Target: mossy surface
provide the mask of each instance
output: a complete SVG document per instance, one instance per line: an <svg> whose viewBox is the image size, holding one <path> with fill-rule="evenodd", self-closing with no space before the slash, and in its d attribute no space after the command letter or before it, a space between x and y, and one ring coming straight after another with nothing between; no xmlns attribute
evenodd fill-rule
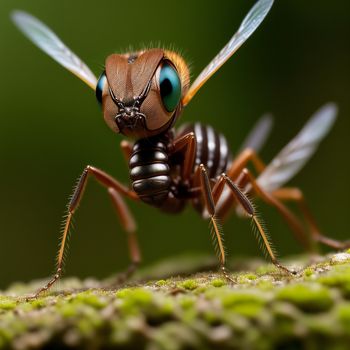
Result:
<svg viewBox="0 0 350 350"><path fill-rule="evenodd" d="M182 349L349 349L350 339L350 253L342 253L326 257L305 269L305 260L293 259L293 266L301 268L297 276L287 276L271 266L264 265L241 272L231 273L237 284L228 283L219 273L204 272L185 277L176 277L142 281L137 279L122 287L115 289L102 289L99 282L90 279L82 282L76 279L64 279L57 290L33 300L26 300L25 295L31 293L40 283L16 284L0 295L0 349L80 348L93 349L146 349L150 350L165 349L173 350Z"/></svg>

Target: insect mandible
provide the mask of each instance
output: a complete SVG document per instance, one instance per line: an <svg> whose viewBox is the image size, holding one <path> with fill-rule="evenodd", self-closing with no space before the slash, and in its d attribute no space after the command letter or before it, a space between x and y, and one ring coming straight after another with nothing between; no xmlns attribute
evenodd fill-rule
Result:
<svg viewBox="0 0 350 350"><path fill-rule="evenodd" d="M13 21L28 38L49 55L95 90L97 99L101 105L105 122L113 131L134 139L134 143L122 140L121 149L129 164L131 187L125 186L104 171L92 166L87 166L80 177L68 206L68 211L57 259L57 271L50 281L36 292L36 296L51 287L61 276L64 252L72 218L81 200L89 177L93 177L106 188L127 235L131 259L131 263L124 276L130 276L140 262L141 256L136 236L136 225L123 197L136 201L142 201L165 212L179 213L189 202L210 222L222 272L226 278L234 282L225 267L226 257L218 218L225 218L232 207L250 217L273 263L286 273L295 273L279 263L271 246L266 232L248 194L258 197L276 208L287 221L295 235L310 250L312 246L311 238L339 249L347 244L322 236L305 202L303 195L299 189L281 187L294 176L311 156L321 140L331 127L336 115L336 105L329 104L320 109L303 129L266 167L257 154L270 130L272 121L267 117L262 118L253 129L240 152L233 158L226 137L209 126L200 123L186 124L175 131L174 127L183 109L203 85L237 50L251 35L263 21L273 5L273 0L258 0L228 43L190 85L189 70L183 58L176 52L158 48L123 54L112 54L106 58L105 69L98 79L84 63L47 27L36 18L24 12L15 11L12 16ZM289 200L296 201L310 226L311 236L307 235L301 221L282 203ZM258 174L257 178L246 168L251 162Z"/></svg>

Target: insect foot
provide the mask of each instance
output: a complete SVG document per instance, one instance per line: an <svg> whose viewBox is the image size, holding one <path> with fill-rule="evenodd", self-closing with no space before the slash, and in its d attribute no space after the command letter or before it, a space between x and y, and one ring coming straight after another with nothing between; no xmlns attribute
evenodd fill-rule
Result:
<svg viewBox="0 0 350 350"><path fill-rule="evenodd" d="M221 268L220 269L226 280L228 280L230 283L235 284L236 284L236 282L230 275L225 266L221 266Z"/></svg>
<svg viewBox="0 0 350 350"><path fill-rule="evenodd" d="M55 282L57 282L58 278L59 280L62 274L62 268L58 268L55 275L51 278L47 284L40 288L31 298L31 299L35 299L41 295L43 293L49 290Z"/></svg>
<svg viewBox="0 0 350 350"><path fill-rule="evenodd" d="M125 283L133 276L139 266L140 262L135 262L130 264L126 270L116 275L112 282L111 282L106 285L105 285L103 289L108 290L112 290L123 285Z"/></svg>
<svg viewBox="0 0 350 350"><path fill-rule="evenodd" d="M293 269L289 269L286 267L278 263L274 263L274 265L278 268L283 272L284 272L289 275L295 276L299 273Z"/></svg>

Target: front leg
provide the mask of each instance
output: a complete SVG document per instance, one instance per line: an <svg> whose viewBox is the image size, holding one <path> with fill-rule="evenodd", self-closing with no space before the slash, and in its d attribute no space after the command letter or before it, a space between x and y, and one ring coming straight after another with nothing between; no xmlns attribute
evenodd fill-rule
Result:
<svg viewBox="0 0 350 350"><path fill-rule="evenodd" d="M121 149L125 160L128 165L132 152L133 144L126 140L122 140L120 144Z"/></svg>
<svg viewBox="0 0 350 350"><path fill-rule="evenodd" d="M182 180L185 181L189 180L192 174L193 169L195 161L196 151L196 140L195 136L193 132L190 132L176 139L173 143L172 148L170 152L171 156L177 153L183 153L184 157L184 163L182 167Z"/></svg>
<svg viewBox="0 0 350 350"><path fill-rule="evenodd" d="M59 250L57 257L57 269L55 274L49 282L35 293L34 297L37 297L41 293L48 290L61 276L67 238L70 228L73 215L78 207L82 198L89 176L92 175L101 184L106 187L114 205L114 206L124 228L128 234L128 240L130 253L132 262L132 266L127 273L129 274L133 271L135 266L140 262L140 254L135 232L136 230L136 225L133 218L121 196L123 195L135 200L139 199L136 193L130 190L105 172L97 168L91 166L87 166L80 177L79 180L68 205L68 212L65 220L64 227Z"/></svg>

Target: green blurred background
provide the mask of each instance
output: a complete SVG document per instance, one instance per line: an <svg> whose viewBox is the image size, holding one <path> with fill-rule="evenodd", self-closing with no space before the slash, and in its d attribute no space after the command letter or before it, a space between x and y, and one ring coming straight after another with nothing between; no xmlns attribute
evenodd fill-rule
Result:
<svg viewBox="0 0 350 350"><path fill-rule="evenodd" d="M62 215L75 180L88 163L100 167L123 181L128 182L128 171L119 149L120 136L112 133L104 123L93 93L90 89L31 44L10 22L9 15L12 9L22 9L32 13L49 25L98 75L108 54L123 51L131 45L139 47L151 42L179 48L192 65L192 77L196 76L230 38L254 2L245 0L221 1L217 5L212 1L191 2L123 1L87 1L3 0L0 4L0 60L1 92L0 147L1 161L0 184L0 288L15 280L27 280L48 275L53 271ZM350 192L349 177L350 113L349 88L350 78L349 1L322 1L278 0L264 23L239 51L202 89L184 112L182 121L200 121L213 124L216 128L225 132L234 151L257 118L268 110L275 115L274 131L262 153L263 158L267 161L296 134L311 114L325 102L332 100L339 104L340 112L336 125L314 158L291 183L302 187L323 230L333 237L343 239L350 235L347 223ZM92 181L76 218L66 269L66 275L103 277L122 269L128 262L125 236L117 220L105 191ZM145 264L161 258L186 252L213 252L207 224L189 207L182 215L169 216L143 204L129 203L139 223L139 237ZM260 254L248 222L233 217L225 224L226 244L231 256ZM272 208L259 204L280 255L301 252L285 224Z"/></svg>

